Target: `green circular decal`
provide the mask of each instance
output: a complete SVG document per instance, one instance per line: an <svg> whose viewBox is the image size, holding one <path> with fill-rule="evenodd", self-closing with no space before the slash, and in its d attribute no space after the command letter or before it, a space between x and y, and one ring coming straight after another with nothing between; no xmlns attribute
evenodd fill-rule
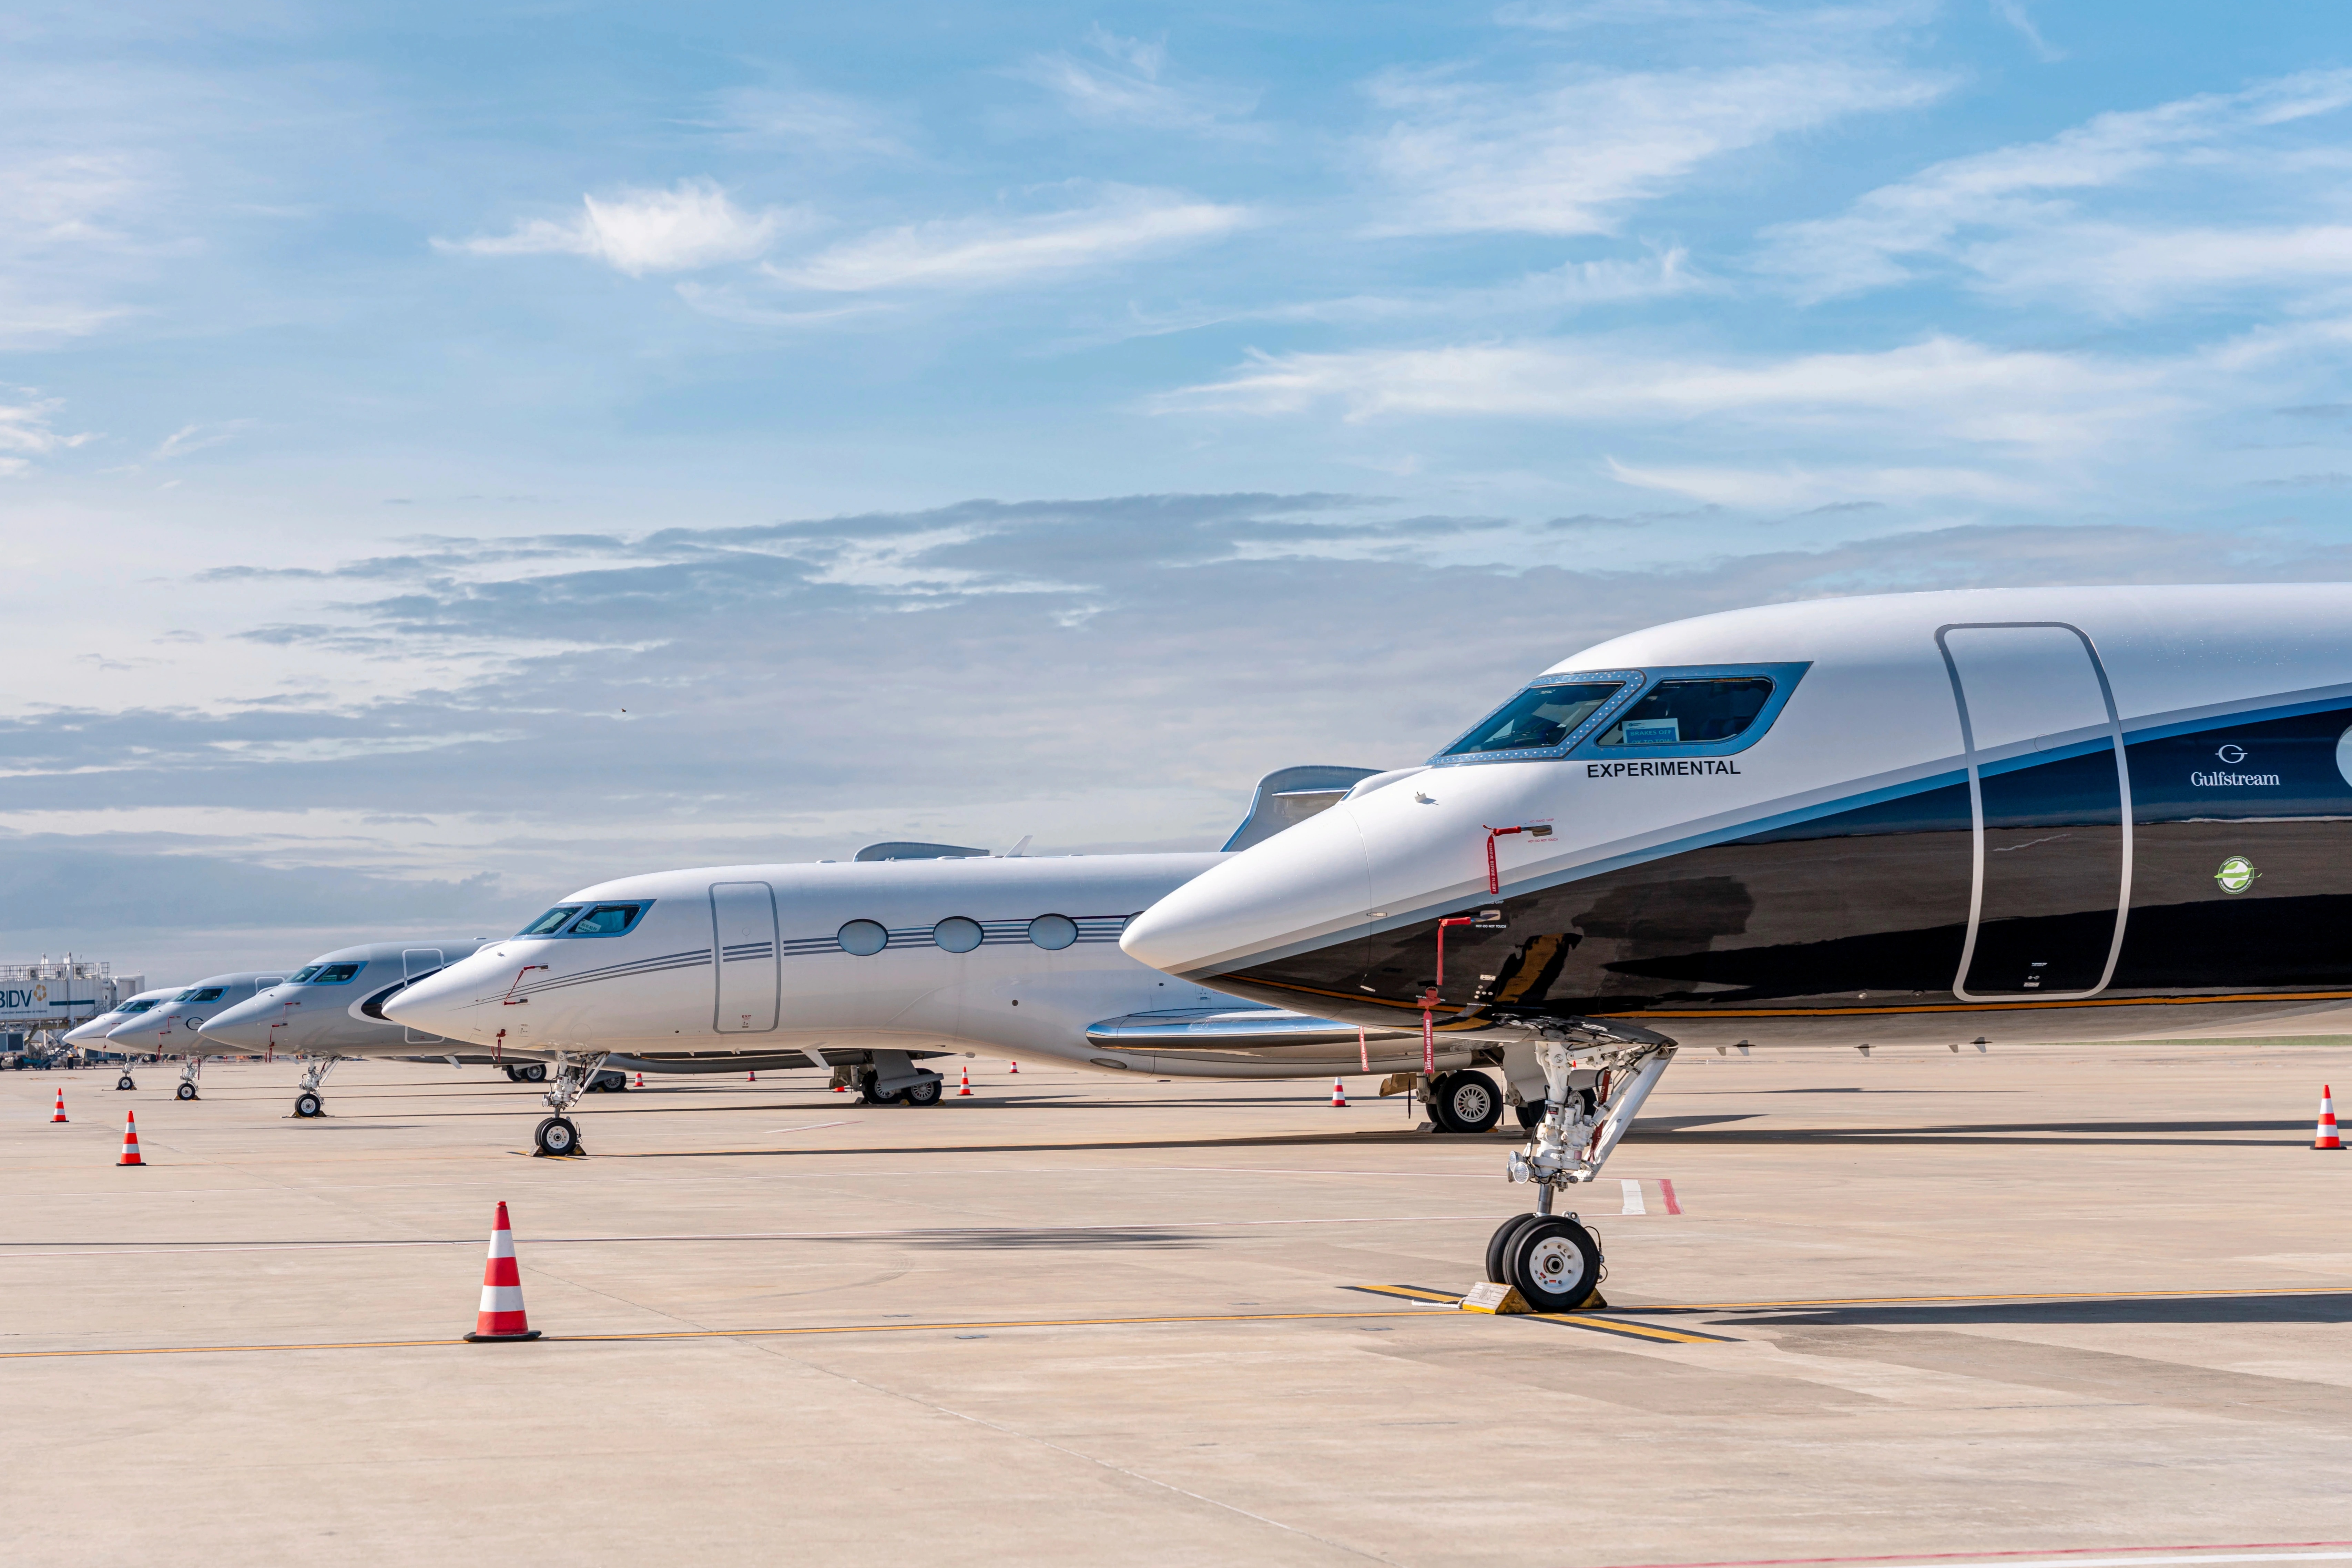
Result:
<svg viewBox="0 0 2352 1568"><path fill-rule="evenodd" d="M2260 875L2251 861L2241 856L2231 856L2223 861L2214 874L2215 879L2225 893L2236 894L2245 891Z"/></svg>

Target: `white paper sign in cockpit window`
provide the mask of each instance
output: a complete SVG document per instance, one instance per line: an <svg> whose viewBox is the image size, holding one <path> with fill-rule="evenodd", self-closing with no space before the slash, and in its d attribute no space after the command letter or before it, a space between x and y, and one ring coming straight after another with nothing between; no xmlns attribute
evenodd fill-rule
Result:
<svg viewBox="0 0 2352 1568"><path fill-rule="evenodd" d="M1668 718L1626 721L1622 726L1623 742L1629 744L1679 743L1679 719Z"/></svg>

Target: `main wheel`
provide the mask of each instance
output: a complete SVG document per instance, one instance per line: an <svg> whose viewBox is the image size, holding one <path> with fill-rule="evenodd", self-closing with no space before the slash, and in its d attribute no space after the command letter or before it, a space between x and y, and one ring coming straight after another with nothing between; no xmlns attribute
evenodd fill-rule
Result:
<svg viewBox="0 0 2352 1568"><path fill-rule="evenodd" d="M535 1143L539 1153L549 1156L563 1156L579 1152L580 1140L577 1127L565 1117L557 1116L544 1119L535 1130Z"/></svg>
<svg viewBox="0 0 2352 1568"><path fill-rule="evenodd" d="M547 1076L547 1066L543 1063L534 1062L523 1067L520 1070L522 1081L533 1083L545 1082Z"/></svg>
<svg viewBox="0 0 2352 1568"><path fill-rule="evenodd" d="M522 1081L518 1068L511 1065L508 1065L503 1068L504 1073L510 1082L519 1082Z"/></svg>
<svg viewBox="0 0 2352 1568"><path fill-rule="evenodd" d="M294 1113L299 1118L316 1118L323 1113L323 1103L320 1095L311 1091L299 1092L294 1103Z"/></svg>
<svg viewBox="0 0 2352 1568"><path fill-rule="evenodd" d="M1530 1103L1523 1103L1514 1109L1519 1124L1523 1129L1531 1131L1540 1124L1546 1110L1545 1102L1538 1101Z"/></svg>
<svg viewBox="0 0 2352 1568"><path fill-rule="evenodd" d="M198 1098L196 1087L194 1082L183 1080L177 1087L176 1099L183 1100L193 1100Z"/></svg>
<svg viewBox="0 0 2352 1568"><path fill-rule="evenodd" d="M913 1106L932 1106L940 1102L942 1093L942 1080L935 1078L923 1080L903 1091L900 1097L905 1103Z"/></svg>
<svg viewBox="0 0 2352 1568"><path fill-rule="evenodd" d="M1489 1282L1508 1283L1508 1252L1519 1232L1540 1217L1531 1213L1513 1216L1504 1221L1493 1234L1486 1250L1486 1278Z"/></svg>
<svg viewBox="0 0 2352 1568"><path fill-rule="evenodd" d="M126 1074L118 1079L117 1090L134 1090L137 1086L130 1075Z"/></svg>
<svg viewBox="0 0 2352 1568"><path fill-rule="evenodd" d="M1500 1116L1504 1102L1492 1079L1481 1072L1465 1070L1443 1076L1434 1087L1433 1107L1442 1106L1444 1112L1440 1123L1454 1132L1482 1133L1493 1128Z"/></svg>
<svg viewBox="0 0 2352 1568"><path fill-rule="evenodd" d="M1574 1219L1555 1215L1540 1217L1519 1230L1510 1244L1507 1267L1508 1281L1537 1311L1570 1311L1582 1305L1599 1288L1601 1259L1599 1247L1586 1229Z"/></svg>

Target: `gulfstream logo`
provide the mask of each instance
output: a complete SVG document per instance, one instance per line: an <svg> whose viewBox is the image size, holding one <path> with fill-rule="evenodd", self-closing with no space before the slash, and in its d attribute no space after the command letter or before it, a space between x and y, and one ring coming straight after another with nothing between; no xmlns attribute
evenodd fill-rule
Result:
<svg viewBox="0 0 2352 1568"><path fill-rule="evenodd" d="M2215 771L2191 772L2190 780L2193 785L2204 787L2279 786L2282 783L2281 775L2271 773L2246 773Z"/></svg>
<svg viewBox="0 0 2352 1568"><path fill-rule="evenodd" d="M1712 774L1738 774L1740 771L1735 763L1717 759L1680 759L1615 763L1592 763L1587 764L1588 778L1663 776L1685 776Z"/></svg>

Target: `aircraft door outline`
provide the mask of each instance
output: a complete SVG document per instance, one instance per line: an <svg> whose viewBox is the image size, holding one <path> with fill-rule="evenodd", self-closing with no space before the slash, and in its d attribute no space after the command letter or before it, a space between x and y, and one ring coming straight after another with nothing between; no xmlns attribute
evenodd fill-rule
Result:
<svg viewBox="0 0 2352 1568"><path fill-rule="evenodd" d="M2061 621L1956 623L1938 627L1935 635L1953 690L1967 759L1972 824L1972 875L1968 931L1953 984L1954 995L1967 1001L2077 1000L2098 995L2111 982L2119 961L2130 906L2133 874L2133 805L2126 740L2108 674L2093 639L2078 626ZM2000 694L1980 689L1979 706L1972 713L1966 682L1948 637L1954 632L2009 632L2032 630L2063 632L2076 640L2095 680L2116 770L2116 805L2119 833L2118 883L2111 934L2096 983L2085 988L2043 991L2028 987L2022 980L2017 989L1970 989L1969 984L1979 952L1984 921L1988 879L1988 855L1984 756L1979 746L1978 723L1992 717L1996 706L1985 699Z"/></svg>
<svg viewBox="0 0 2352 1568"><path fill-rule="evenodd" d="M769 1033L778 1026L781 1006L781 963L778 914L773 887L765 881L719 882L709 886L713 924L714 1032L723 1035Z"/></svg>

